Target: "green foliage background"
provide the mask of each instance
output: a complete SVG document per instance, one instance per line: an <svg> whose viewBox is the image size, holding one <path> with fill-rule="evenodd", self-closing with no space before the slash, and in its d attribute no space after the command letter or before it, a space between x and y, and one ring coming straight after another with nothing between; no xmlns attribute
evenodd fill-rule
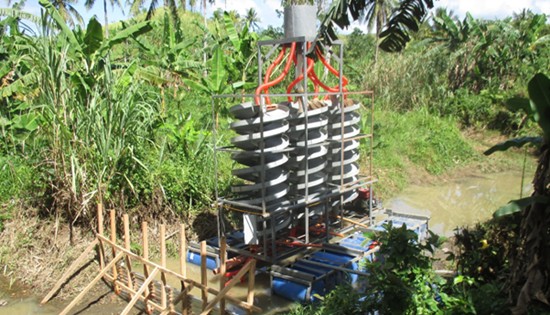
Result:
<svg viewBox="0 0 550 315"><path fill-rule="evenodd" d="M273 28L257 33L250 30L250 22L232 13L217 13L205 26L199 14L179 11L176 20L171 12L159 8L150 22L138 15L127 21L110 25L110 38L104 38L102 26L94 18L84 26L68 27L64 19L47 1L42 1L47 13L39 19L15 10L2 10L0 51L1 103L0 111L2 178L0 188L2 201L40 199L49 194L54 199L37 203L46 206L46 213L62 213L71 223L91 219L81 215L99 198L113 207L152 209L150 215L185 215L208 206L214 194L216 176L222 190L226 190L231 180L229 173L230 161L221 159L219 174L213 174L212 126L228 123L227 108L239 99L216 100L212 116L211 94L251 92L257 79L256 41L281 34ZM380 191L385 197L403 188L408 182L407 168L413 167L437 175L471 160L475 152L459 131L464 128L495 129L504 133L520 134L530 132L532 125L525 110L509 105L508 99L524 95L527 78L534 72L549 68L549 28L545 16L524 11L511 18L495 21L477 20L468 15L461 21L442 9L423 23L408 47L399 54L380 53L375 62L375 38L356 29L345 38L345 71L354 90L371 89L375 91L375 123L374 166L381 183ZM230 133L222 127L217 142L227 143ZM29 36L28 23L38 32Z"/></svg>

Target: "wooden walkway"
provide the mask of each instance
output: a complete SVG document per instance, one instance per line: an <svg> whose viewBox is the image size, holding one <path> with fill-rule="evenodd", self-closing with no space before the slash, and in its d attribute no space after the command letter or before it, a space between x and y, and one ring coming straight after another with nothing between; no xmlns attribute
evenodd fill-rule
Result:
<svg viewBox="0 0 550 315"><path fill-rule="evenodd" d="M88 257L91 252L97 250L99 259L99 270L97 274L79 294L67 305L60 315L70 314L70 312L100 280L107 281L116 294L128 301L127 307L119 314L126 315L135 307L149 314L177 314L186 315L192 312L191 301L196 298L191 295L192 288L199 288L202 304L200 314L210 314L218 304L219 314L225 314L226 302L233 304L243 309L249 314L262 311L259 307L254 306L255 260L248 261L228 283L224 277L227 257L225 237L220 240L221 276L219 288L208 287L208 283L206 263L206 241L201 242L201 273L200 282L187 278L186 255L187 246L185 234L185 226L181 224L177 236L177 245L179 256L179 271L170 270L166 265L166 231L164 223L160 225L159 236L160 263L155 263L149 259L149 230L147 222L142 222L142 238L140 254L131 249L128 214L123 214L123 244L117 244L116 221L116 213L114 209L109 212L110 229L109 238L104 235L104 218L102 205L98 205L97 217L98 221L98 232L95 239L71 265L41 302L43 304L47 303ZM228 293L244 276L248 276L248 293L245 301L233 297ZM173 283L179 283L178 290L168 284L169 280ZM215 296L209 300L209 295Z"/></svg>

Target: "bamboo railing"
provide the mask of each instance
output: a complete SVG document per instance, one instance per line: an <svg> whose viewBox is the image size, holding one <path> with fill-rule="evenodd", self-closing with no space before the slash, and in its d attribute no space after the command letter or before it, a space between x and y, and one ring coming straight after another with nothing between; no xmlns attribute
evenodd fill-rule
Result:
<svg viewBox="0 0 550 315"><path fill-rule="evenodd" d="M209 314L218 304L220 314L225 314L226 301L243 309L249 314L262 311L259 307L253 305L256 260L249 260L228 283L224 277L227 253L225 237L220 240L221 277L219 290L208 286L206 262L207 253L205 240L201 242L201 282L187 278L187 246L184 223L179 225L179 246L178 250L179 258L178 271L170 270L166 265L167 258L166 241L166 226L161 224L159 230L160 263L156 263L150 260L149 235L147 222L142 222L141 227L142 234L141 247L141 253L134 252L131 247L129 218L127 214L123 214L123 245L117 243L116 218L116 213L114 209L109 212L110 222L110 237L104 236L104 225L103 208L101 204L97 208L98 231L95 239L71 265L44 298L41 303L46 304L85 260L94 249L98 250L99 264L99 270L94 278L62 311L60 315L67 315L97 283L102 279L110 284L116 294L127 298L128 303L120 315L126 315L140 302L141 307L146 313L175 314L187 315L191 311L190 302L192 298L191 289L196 288L200 289L202 302L201 314ZM233 297L228 293L244 276L248 276L248 292L246 302ZM168 284L168 277L180 282L181 289L177 290ZM209 294L215 296L209 300ZM143 269L143 274L136 272ZM180 310L175 306L181 304Z"/></svg>

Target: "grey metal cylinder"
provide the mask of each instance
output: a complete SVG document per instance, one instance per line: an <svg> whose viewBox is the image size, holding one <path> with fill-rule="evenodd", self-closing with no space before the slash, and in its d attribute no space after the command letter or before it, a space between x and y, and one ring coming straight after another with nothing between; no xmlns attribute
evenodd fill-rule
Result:
<svg viewBox="0 0 550 315"><path fill-rule="evenodd" d="M317 8L313 5L291 5L284 8L284 26L285 38L291 38L304 36L307 41L312 41L316 38L317 30L316 24L317 22Z"/></svg>

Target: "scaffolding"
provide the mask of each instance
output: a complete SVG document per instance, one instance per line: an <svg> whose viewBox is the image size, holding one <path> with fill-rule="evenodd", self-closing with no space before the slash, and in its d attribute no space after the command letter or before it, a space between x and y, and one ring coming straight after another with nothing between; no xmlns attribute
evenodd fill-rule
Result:
<svg viewBox="0 0 550 315"><path fill-rule="evenodd" d="M373 153L374 95L372 91L351 92L346 89L347 80L343 74L343 44L337 41L330 49L307 41L305 36L258 42L258 87L255 94L235 95L217 95L212 98L212 111L215 116L215 103L219 98L232 97L251 101L235 106L234 114L241 114L242 123L234 122L231 126L233 130L241 131L241 135L233 138L233 145L217 147L218 125L213 127L216 188L216 206L218 210L218 238L226 237L231 240L232 231L226 231L223 222L225 216L234 213L243 214L244 234L248 231L248 238L234 238L234 242L228 242L228 251L270 263L276 263L304 249L318 246L335 235L340 236L337 230L344 227L344 205L357 198L357 189L368 188L371 197L368 205L369 223L372 223L373 203L373 185L377 180L373 174ZM247 198L219 197L218 180L218 154L231 154L234 159L248 163L249 169L232 171L246 180L242 185L233 186L233 193L247 192ZM337 86L331 87L320 81L314 70L314 58L319 59L327 70L337 78ZM284 116L287 106L294 114L294 124L272 124L273 118L265 115L276 110L282 110L280 117ZM367 140L365 166L361 175L355 162L358 158L359 142ZM270 93L269 88L277 85L288 75L294 74L294 79L283 93ZM361 134L356 126L360 118L352 112L361 108L370 117ZM281 75L273 80L269 78L286 57L285 66ZM362 96L370 102L368 107L350 100L348 96ZM279 170L290 159L297 168ZM249 134L242 132L247 123L254 126ZM324 58L324 53L329 54L335 68ZM284 135L280 141L273 138L278 133ZM293 61L295 66L291 71L288 66ZM333 117L329 124L326 117Z"/></svg>

